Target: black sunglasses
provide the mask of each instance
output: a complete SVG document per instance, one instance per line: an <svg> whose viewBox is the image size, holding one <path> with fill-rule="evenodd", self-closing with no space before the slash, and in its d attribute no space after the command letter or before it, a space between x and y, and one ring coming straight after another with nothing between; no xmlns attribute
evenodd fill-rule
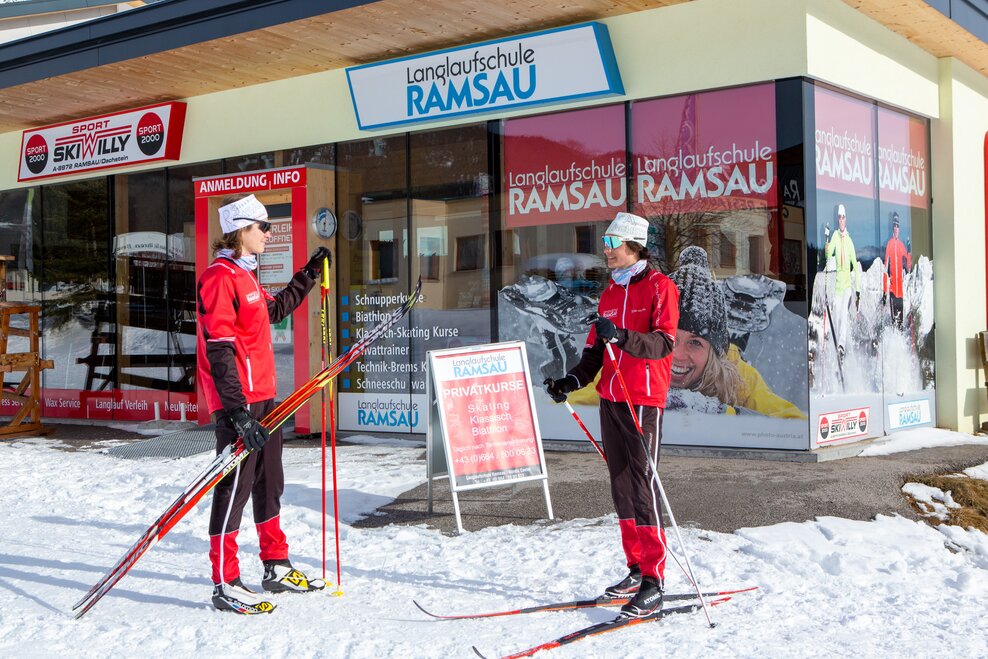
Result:
<svg viewBox="0 0 988 659"><path fill-rule="evenodd" d="M262 232L266 233L270 231L272 226L270 222L266 221L262 221L256 220L253 218L237 217L232 219L232 221L236 221L241 220L253 222L257 224Z"/></svg>

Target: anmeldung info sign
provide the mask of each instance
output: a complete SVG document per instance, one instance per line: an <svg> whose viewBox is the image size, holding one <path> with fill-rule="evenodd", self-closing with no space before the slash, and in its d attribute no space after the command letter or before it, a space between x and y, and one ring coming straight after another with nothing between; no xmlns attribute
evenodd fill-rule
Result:
<svg viewBox="0 0 988 659"><path fill-rule="evenodd" d="M430 494L432 479L443 472L449 475L458 524L461 529L457 491L543 479L548 514L552 517L543 452L523 341L429 351L429 407L430 421L427 436ZM439 463L437 436L443 436L441 445L445 455L445 466Z"/></svg>
<svg viewBox="0 0 988 659"><path fill-rule="evenodd" d="M359 129L368 130L408 123L573 99L623 94L623 87L606 26L601 23L587 23L394 60L348 68L346 72Z"/></svg>

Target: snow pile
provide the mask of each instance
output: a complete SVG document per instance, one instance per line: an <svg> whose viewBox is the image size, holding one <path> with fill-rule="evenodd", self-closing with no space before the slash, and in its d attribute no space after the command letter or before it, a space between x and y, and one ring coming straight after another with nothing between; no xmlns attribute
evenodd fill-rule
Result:
<svg viewBox="0 0 988 659"><path fill-rule="evenodd" d="M988 437L978 436L936 428L918 428L895 432L882 441L874 443L863 450L858 457L866 457L879 456L925 448L977 444L988 445Z"/></svg>

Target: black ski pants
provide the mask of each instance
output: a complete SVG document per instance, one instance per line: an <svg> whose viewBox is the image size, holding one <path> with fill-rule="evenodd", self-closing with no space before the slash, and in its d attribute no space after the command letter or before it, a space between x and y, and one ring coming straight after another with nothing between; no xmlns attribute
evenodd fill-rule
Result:
<svg viewBox="0 0 988 659"><path fill-rule="evenodd" d="M601 432L611 483L611 491L621 530L622 543L628 565L639 564L644 575L662 578L665 564L665 537L662 531L661 500L646 454L646 449L653 462L658 463L661 440L662 409L655 407L637 406L635 410L646 436L643 443L626 402L616 402L601 398L600 403Z"/></svg>
<svg viewBox="0 0 988 659"><path fill-rule="evenodd" d="M240 529L242 514L248 500L252 499L254 524L259 524L279 516L284 484L282 433L280 428L272 433L270 439L260 451L254 451L239 465L239 476L233 470L215 487L208 533L212 536L228 533ZM216 423L216 450L218 454L237 439L237 434L227 416L220 413ZM248 405L249 412L259 421L274 408L274 400L268 400ZM224 528L224 522L229 507L229 516ZM237 483L236 493L233 489L235 479ZM233 500L230 508L231 496Z"/></svg>

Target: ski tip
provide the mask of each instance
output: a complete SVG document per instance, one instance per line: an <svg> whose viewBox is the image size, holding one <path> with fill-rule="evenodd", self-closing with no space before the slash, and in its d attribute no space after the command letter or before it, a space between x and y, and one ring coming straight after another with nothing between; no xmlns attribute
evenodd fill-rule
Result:
<svg viewBox="0 0 988 659"><path fill-rule="evenodd" d="M472 646L472 649L476 655L482 659L487 659L485 655L480 652L476 646Z"/></svg>
<svg viewBox="0 0 988 659"><path fill-rule="evenodd" d="M437 617L436 615L427 610L420 604L415 600L413 599L412 601L415 606L422 612L427 615L431 617Z"/></svg>

